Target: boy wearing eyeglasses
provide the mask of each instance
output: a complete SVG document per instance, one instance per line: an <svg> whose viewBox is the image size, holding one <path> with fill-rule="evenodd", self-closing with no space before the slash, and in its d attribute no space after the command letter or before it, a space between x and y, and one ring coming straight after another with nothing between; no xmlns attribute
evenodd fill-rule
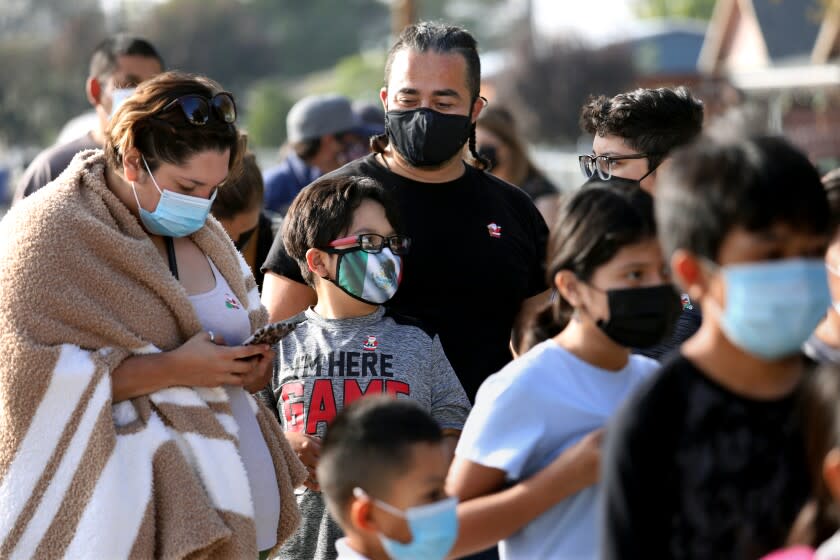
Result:
<svg viewBox="0 0 840 560"><path fill-rule="evenodd" d="M593 136L592 153L579 156L580 169L588 182L607 182L629 188L642 188L655 197L659 171L674 150L695 140L701 134L704 115L703 103L682 86L677 88L639 89L614 95L611 99L605 96L591 97L581 109L580 124L582 129ZM637 349L640 354L660 360L696 333L702 321L700 308L684 293L682 299L683 311L671 336L663 342L652 347Z"/></svg>
<svg viewBox="0 0 840 560"><path fill-rule="evenodd" d="M279 558L335 559L335 541L343 536L340 527L328 516L315 473L320 451L320 442L338 411L366 395L386 394L417 402L440 424L450 455L470 409L468 398L443 350L438 336L416 321L391 313L382 305L395 295L404 271L404 259L410 248L410 239L402 235L395 204L381 185L371 178L351 176L320 179L302 191L290 207L281 232L287 253L299 263L304 278L317 294L317 303L292 319L298 327L278 344L276 363L271 385L259 394L276 412L289 442L311 474L297 499L304 518L298 532L285 543ZM384 433L393 428L382 426Z"/></svg>

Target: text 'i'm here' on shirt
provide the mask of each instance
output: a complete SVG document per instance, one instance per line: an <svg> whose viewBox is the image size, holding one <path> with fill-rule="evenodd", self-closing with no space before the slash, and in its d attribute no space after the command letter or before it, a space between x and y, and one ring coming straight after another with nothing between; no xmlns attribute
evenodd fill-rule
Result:
<svg viewBox="0 0 840 560"><path fill-rule="evenodd" d="M259 394L277 414L284 431L301 432L311 436L323 437L338 412L361 397L374 394L391 394L397 398L415 401L436 420L442 429L461 429L469 412L470 403L442 348L439 338L416 321L395 315L381 306L373 313L359 318L327 319L320 316L311 308L291 320L299 325L277 345L277 359L270 388ZM283 546L280 558L315 558L320 560L335 558L335 541L343 535L337 524L330 518L320 493L305 489L298 497L303 517L301 529Z"/></svg>

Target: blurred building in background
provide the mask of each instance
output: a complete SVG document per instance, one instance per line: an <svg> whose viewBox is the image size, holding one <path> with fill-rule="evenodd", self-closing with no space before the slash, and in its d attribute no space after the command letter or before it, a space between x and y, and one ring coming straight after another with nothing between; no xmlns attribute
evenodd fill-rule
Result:
<svg viewBox="0 0 840 560"><path fill-rule="evenodd" d="M698 62L698 70L711 79L729 81L749 99L761 103L766 109L769 125L772 131L785 134L809 153L813 160L824 170L840 165L840 82L840 3L832 0L718 0L709 26Z"/></svg>

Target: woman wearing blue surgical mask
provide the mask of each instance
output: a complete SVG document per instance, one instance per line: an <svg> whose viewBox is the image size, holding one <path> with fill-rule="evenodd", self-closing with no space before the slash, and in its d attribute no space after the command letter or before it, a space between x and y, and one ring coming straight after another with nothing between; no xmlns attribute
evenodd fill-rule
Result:
<svg viewBox="0 0 840 560"><path fill-rule="evenodd" d="M207 78L171 72L143 83L119 108L108 125L104 150L82 151L50 188L18 205L0 224L0 259L9 265L0 270L0 293L4 295L0 404L4 442L0 444L0 479L16 493L0 498L10 515L1 531L17 528L18 537L3 540L10 554L102 557L215 555L246 558L279 547L300 518L292 491L306 476L271 414L249 395L268 383L275 352L266 344L242 345L267 320L252 274L220 224L207 214L218 190L239 171L245 144L236 127L236 106L232 96ZM63 515L44 520L45 508Z"/></svg>

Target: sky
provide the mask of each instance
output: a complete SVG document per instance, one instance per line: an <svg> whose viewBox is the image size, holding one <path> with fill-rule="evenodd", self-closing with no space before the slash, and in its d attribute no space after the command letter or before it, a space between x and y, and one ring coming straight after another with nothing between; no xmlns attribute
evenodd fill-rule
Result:
<svg viewBox="0 0 840 560"><path fill-rule="evenodd" d="M534 21L539 32L551 35L571 29L595 41L602 40L607 36L615 36L635 18L631 9L632 0L532 0ZM105 10L109 11L120 4L122 0L99 0ZM154 4L164 0L138 0L142 3ZM511 4L522 4L529 0L507 0Z"/></svg>
<svg viewBox="0 0 840 560"><path fill-rule="evenodd" d="M533 0L533 16L536 29L540 34L553 35L571 29L596 42L602 41L609 37L614 38L630 27L630 23L636 19L631 8L631 0Z"/></svg>

